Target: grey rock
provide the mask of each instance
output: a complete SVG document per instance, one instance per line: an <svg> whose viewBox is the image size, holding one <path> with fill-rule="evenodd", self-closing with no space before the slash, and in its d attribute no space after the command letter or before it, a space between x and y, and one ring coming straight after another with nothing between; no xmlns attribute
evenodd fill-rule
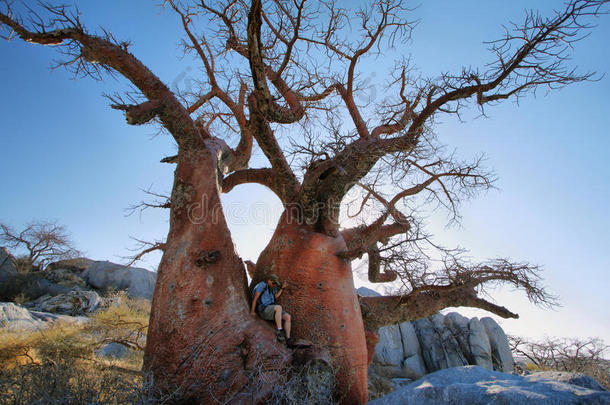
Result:
<svg viewBox="0 0 610 405"><path fill-rule="evenodd" d="M416 379L426 374L427 372L422 356L421 349L418 338L412 323L408 322L404 322L399 325L399 329L401 336L404 355L405 358L402 363L403 375L408 378Z"/></svg>
<svg viewBox="0 0 610 405"><path fill-rule="evenodd" d="M532 381L517 375L488 370L478 366L467 366L436 371L381 398L369 402L370 405L423 404L431 405L442 404L471 404L475 405L492 404L524 404L545 405L576 404L610 404L610 392L597 391L566 383L546 380Z"/></svg>
<svg viewBox="0 0 610 405"><path fill-rule="evenodd" d="M508 371L513 369L513 362L506 336L498 324L491 320L487 321L488 329L477 318L469 319L455 312L444 315L438 314L427 318L379 329L379 341L375 348L372 364L369 369L380 379L386 378L386 384L390 384L392 378L406 378L417 379L431 372L447 368L471 365L479 365L491 370ZM492 348L487 330L493 334L495 344L494 361L492 361Z"/></svg>
<svg viewBox="0 0 610 405"><path fill-rule="evenodd" d="M44 327L45 322L33 316L27 309L13 303L2 302L0 305L0 328L1 328L7 331L27 331L36 330Z"/></svg>
<svg viewBox="0 0 610 405"><path fill-rule="evenodd" d="M101 297L94 291L79 290L75 290L67 293L54 296L45 295L32 302L26 304L27 307L38 311L73 315L78 314L84 314L95 311L103 302Z"/></svg>
<svg viewBox="0 0 610 405"><path fill-rule="evenodd" d="M507 337L505 333L499 325L490 317L485 317L480 320L484 327L487 333L491 348L492 360L494 371L512 372L514 368L514 362Z"/></svg>
<svg viewBox="0 0 610 405"><path fill-rule="evenodd" d="M400 330L398 324L379 328L378 333L379 341L375 348L373 359L375 369L378 374L388 377L403 377L402 366L404 356L403 347Z"/></svg>
<svg viewBox="0 0 610 405"><path fill-rule="evenodd" d="M444 318L442 314L437 314L432 317L418 320L413 323L421 346L422 356L427 369L430 372L450 367L462 366L468 364L466 359L459 348L459 344L451 332L444 326Z"/></svg>
<svg viewBox="0 0 610 405"><path fill-rule="evenodd" d="M607 391L604 387L591 377L583 373L577 373L558 371L544 371L530 374L525 377L526 380L531 381L541 381L546 380L557 381L570 384L597 391Z"/></svg>
<svg viewBox="0 0 610 405"><path fill-rule="evenodd" d="M357 294L364 297L370 297L381 296L381 294L376 291L366 287L359 287L356 291Z"/></svg>
<svg viewBox="0 0 610 405"><path fill-rule="evenodd" d="M0 247L0 281L5 281L3 280L9 279L16 275L17 275L18 271L16 266L14 257L10 253L6 247Z"/></svg>
<svg viewBox="0 0 610 405"><path fill-rule="evenodd" d="M61 285L51 282L41 276L32 280L27 287L24 292L25 295L33 299L41 296L47 294L53 296L67 293L71 290L69 287Z"/></svg>
<svg viewBox="0 0 610 405"><path fill-rule="evenodd" d="M459 343L452 331L445 326L445 317L441 314L435 314L432 318L433 323L438 335L442 341L440 341L447 363L447 367L458 367L468 365L468 360L462 351Z"/></svg>
<svg viewBox="0 0 610 405"><path fill-rule="evenodd" d="M46 271L53 271L59 269L64 269L69 270L75 273L83 273L89 266L95 262L95 260L90 259L82 257L77 258L67 259L52 263L47 266Z"/></svg>
<svg viewBox="0 0 610 405"><path fill-rule="evenodd" d="M156 273L147 270L142 268L131 267L127 267L107 261L96 261L90 265L84 273L88 284L95 288L103 290L112 289L121 290L125 290L130 297L146 298L151 299L153 294L156 280Z"/></svg>
<svg viewBox="0 0 610 405"><path fill-rule="evenodd" d="M45 270L44 274L46 279L58 284L75 288L87 288L86 277L86 269L92 264L96 262L86 258L75 258L51 263Z"/></svg>
<svg viewBox="0 0 610 405"><path fill-rule="evenodd" d="M36 272L32 273L20 273L2 280L0 287L0 299L7 301L12 301L17 295L23 295L26 299L31 300L36 299L46 294L51 295L56 295L69 292L71 288L54 283L46 279L41 272Z"/></svg>
<svg viewBox="0 0 610 405"><path fill-rule="evenodd" d="M99 349L94 352L99 357L104 357L118 359L122 359L127 357L133 352L125 346L118 343L109 343L103 346Z"/></svg>
<svg viewBox="0 0 610 405"><path fill-rule="evenodd" d="M33 317L40 321L46 322L46 326L49 326L53 324L58 322L65 323L73 325L83 325L89 322L89 318L85 316L73 316L56 314L52 314L48 312L30 311Z"/></svg>
<svg viewBox="0 0 610 405"><path fill-rule="evenodd" d="M414 381L412 380L414 379L406 378L392 378L391 381L394 388L395 389L409 384Z"/></svg>
<svg viewBox="0 0 610 405"><path fill-rule="evenodd" d="M432 320L428 318L418 320L413 323L422 349L422 356L427 370L431 372L448 367L446 358L441 340Z"/></svg>
<svg viewBox="0 0 610 405"><path fill-rule="evenodd" d="M415 354L403 360L402 367L402 374L408 378L415 379L419 378L426 374L427 372L422 356L419 354Z"/></svg>
<svg viewBox="0 0 610 405"><path fill-rule="evenodd" d="M461 356L466 362L466 364L460 364L463 365L471 364L471 353L469 345L469 319L456 312L452 312L445 315L443 319L444 326L450 331L457 342Z"/></svg>
<svg viewBox="0 0 610 405"><path fill-rule="evenodd" d="M77 325L81 325L89 321L87 317L74 317L62 315L57 315L43 312L31 311L21 306L11 303L0 303L0 329L5 331L16 332L32 331L45 329L53 325L58 322L62 322Z"/></svg>
<svg viewBox="0 0 610 405"><path fill-rule="evenodd" d="M417 354L421 355L421 349L417 335L414 327L411 322L404 322L398 325L402 342L405 357L410 357Z"/></svg>
<svg viewBox="0 0 610 405"><path fill-rule="evenodd" d="M493 371L491 348L488 335L484 327L477 317L470 319L468 326L469 326L469 333L468 340L471 356L472 364L484 367Z"/></svg>
<svg viewBox="0 0 610 405"><path fill-rule="evenodd" d="M63 323L76 326L81 326L88 323L91 320L86 316L72 316L57 314L35 311L31 310L30 313L32 316L38 320L45 322L44 328L50 326L56 323Z"/></svg>

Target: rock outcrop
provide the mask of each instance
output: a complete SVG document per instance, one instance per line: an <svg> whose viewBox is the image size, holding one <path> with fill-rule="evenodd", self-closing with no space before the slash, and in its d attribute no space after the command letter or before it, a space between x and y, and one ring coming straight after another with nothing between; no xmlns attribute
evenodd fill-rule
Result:
<svg viewBox="0 0 610 405"><path fill-rule="evenodd" d="M97 261L85 258L75 258L73 259L64 260L52 263L46 268L45 275L46 279L64 286L88 288L86 277L87 275L86 269Z"/></svg>
<svg viewBox="0 0 610 405"><path fill-rule="evenodd" d="M493 369L491 346L487 332L483 325L478 318L472 318L468 324L469 333L468 338L468 343L470 348L472 364L480 366L489 369Z"/></svg>
<svg viewBox="0 0 610 405"><path fill-rule="evenodd" d="M121 290L125 290L130 297L144 298L151 299L153 294L156 280L156 273L147 270L142 268L131 267L127 267L107 261L97 261L90 264L82 274L88 284L93 287L102 290L112 289Z"/></svg>
<svg viewBox="0 0 610 405"><path fill-rule="evenodd" d="M491 318L487 317L480 319L488 335L491 349L493 368L495 370L506 372L512 372L514 367L514 363L508 340L506 335L500 326Z"/></svg>
<svg viewBox="0 0 610 405"><path fill-rule="evenodd" d="M610 392L591 389L586 387L550 379L542 373L531 374L526 377L489 370L479 366L465 366L442 370L432 373L381 398L369 402L370 405L423 404L530 404L548 405L563 404L610 404Z"/></svg>
<svg viewBox="0 0 610 405"><path fill-rule="evenodd" d="M412 322L407 322L380 328L378 332L379 339L369 371L372 375L388 379L399 378L417 379L429 373L448 368L475 365L497 371L512 372L514 364L507 337L502 329L493 319L488 317L480 319L476 318L469 319L457 313L453 312L446 315L439 314ZM358 289L358 294L370 296L377 293L368 289Z"/></svg>
<svg viewBox="0 0 610 405"><path fill-rule="evenodd" d="M84 258L65 260L50 264L45 271L25 274L17 274L6 279L4 283L11 284L10 293L11 297L2 297L7 300L20 293L30 300L41 299L40 305L51 297L68 294L73 291L86 291L93 288L101 291L114 290L125 290L130 297L144 298L151 299L153 294L157 274L142 268L128 267L107 261L96 261ZM91 310L89 305L81 306L82 308L86 313ZM65 313L67 308L61 308L60 313Z"/></svg>
<svg viewBox="0 0 610 405"><path fill-rule="evenodd" d="M46 295L26 304L29 309L38 311L56 313L70 315L83 315L94 311L100 307L103 303L102 298L95 291L87 290L74 290L67 293L54 296Z"/></svg>
<svg viewBox="0 0 610 405"><path fill-rule="evenodd" d="M576 373L561 371L542 371L534 373L528 375L527 378L530 381L552 380L574 385L597 391L607 391L604 387L591 377L583 373Z"/></svg>
<svg viewBox="0 0 610 405"><path fill-rule="evenodd" d="M420 345L415 328L411 323L407 322L398 325L398 329L401 335L404 359L402 361L402 365L403 375L410 376L418 376L426 374L426 367L423 361L421 345Z"/></svg>
<svg viewBox="0 0 610 405"><path fill-rule="evenodd" d="M10 331L35 330L40 328L44 325L44 321L38 319L31 314L29 310L13 303L0 303L0 328Z"/></svg>
<svg viewBox="0 0 610 405"><path fill-rule="evenodd" d="M36 299L44 295L56 295L66 293L70 291L71 287L57 284L48 280L41 271L29 273L19 273L12 276L8 276L0 282L0 300L5 301L12 301L16 297L21 296L26 299L31 300Z"/></svg>
<svg viewBox="0 0 610 405"><path fill-rule="evenodd" d="M450 329L445 326L444 316L440 314L435 314L434 316L418 320L413 323L420 343L423 348L422 353L426 369L430 372L446 368L463 366L468 364L467 358L467 353L463 353L456 337Z"/></svg>
<svg viewBox="0 0 610 405"><path fill-rule="evenodd" d="M129 297L151 299L153 295L157 274L142 268L128 267L106 261L96 261L85 258L79 258L59 261L51 264L43 271L24 273L18 273L14 265L14 259L4 247L0 251L1 276L0 281L0 301L13 301L17 297L28 302L26 306L31 310L69 315L84 315L94 311L103 304L104 299L99 296L98 291L116 291L125 290Z"/></svg>
<svg viewBox="0 0 610 405"><path fill-rule="evenodd" d="M64 322L72 324L81 324L87 322L88 318L80 316L75 317L28 310L28 309L13 303L0 302L0 329L5 331L16 332L31 331L44 329L58 322Z"/></svg>

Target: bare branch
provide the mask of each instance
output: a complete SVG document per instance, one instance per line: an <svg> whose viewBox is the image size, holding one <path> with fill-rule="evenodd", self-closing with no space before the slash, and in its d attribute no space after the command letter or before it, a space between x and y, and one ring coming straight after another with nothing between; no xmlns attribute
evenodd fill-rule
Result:
<svg viewBox="0 0 610 405"><path fill-rule="evenodd" d="M292 123L301 119L304 114L304 109L296 96L282 79L279 74L268 69L263 60L261 37L262 13L262 4L260 0L253 0L248 18L248 57L254 86L255 90L253 95L256 99L256 104L257 108L267 120L280 123ZM288 104L289 108L282 108L273 101L271 94L267 86L266 77L268 73L271 73L274 84L282 94Z"/></svg>
<svg viewBox="0 0 610 405"><path fill-rule="evenodd" d="M135 247L130 249L131 251L136 252L134 255L125 257L123 258L130 260L123 265L126 267L132 266L135 263L140 260L146 255L155 251L163 251L165 248L165 242L156 241L152 242L146 241L132 237L131 237L137 244Z"/></svg>
<svg viewBox="0 0 610 405"><path fill-rule="evenodd" d="M196 147L201 147L200 135L185 109L162 81L158 78L144 65L140 61L127 51L125 46L112 42L112 38L109 34L104 38L89 34L84 30L79 21L70 16L64 8L47 6L46 9L55 16L50 25L60 25L61 28L49 30L49 26L43 26L37 31L30 31L15 19L11 18L12 12L8 7L8 14L0 13L0 23L11 28L15 34L25 41L45 45L60 45L74 58L66 64L76 64L77 68L87 64L98 64L118 72L129 80L152 102L157 103L155 109L163 123L181 146Z"/></svg>
<svg viewBox="0 0 610 405"><path fill-rule="evenodd" d="M110 107L116 110L125 111L125 116L128 124L133 125L140 125L148 123L151 120L160 112L161 106L159 102L155 100L156 101L148 101L138 105L114 104Z"/></svg>
<svg viewBox="0 0 610 405"><path fill-rule="evenodd" d="M167 209L171 208L171 197L168 195L152 192L150 187L147 189L141 189L144 193L155 198L153 202L142 201L136 204L131 205L125 209L126 213L126 216L131 216L137 211L139 212L140 216L146 209L151 208L160 208Z"/></svg>
<svg viewBox="0 0 610 405"><path fill-rule="evenodd" d="M505 308L476 297L474 290L464 287L459 289L451 289L443 290L439 288L435 290L422 291L408 296L359 297L364 322L366 330L376 330L381 327L408 321L412 321L430 316L447 307L467 306L484 309L504 318L518 318L518 315L511 312Z"/></svg>

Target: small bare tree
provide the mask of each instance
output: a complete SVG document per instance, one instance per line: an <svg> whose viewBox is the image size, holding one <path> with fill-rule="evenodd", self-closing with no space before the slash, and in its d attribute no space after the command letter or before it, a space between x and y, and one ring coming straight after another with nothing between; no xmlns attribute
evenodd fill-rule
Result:
<svg viewBox="0 0 610 405"><path fill-rule="evenodd" d="M38 220L27 224L23 230L18 231L6 224L0 222L0 242L13 251L17 253L25 250L25 254L17 256L17 267L20 272L27 272L35 269L44 270L48 264L55 261L68 259L77 257L81 254L74 246L69 233L63 225L60 225L55 222Z"/></svg>

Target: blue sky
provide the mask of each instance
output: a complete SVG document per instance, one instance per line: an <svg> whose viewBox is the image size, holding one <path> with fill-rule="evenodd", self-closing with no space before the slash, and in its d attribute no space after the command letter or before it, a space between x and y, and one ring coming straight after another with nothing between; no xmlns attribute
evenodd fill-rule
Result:
<svg viewBox="0 0 610 405"><path fill-rule="evenodd" d="M476 111L466 115L464 124L447 117L436 128L441 139L466 159L485 152L488 165L500 176L495 189L463 205L461 226L446 228L447 217L442 211L429 219L429 228L444 245L467 247L475 260L503 256L542 264L549 289L561 297L563 307L551 312L530 305L521 294L503 290L496 291L497 302L520 313L521 319L500 322L508 332L523 335L599 336L610 342L609 253L610 216L607 211L610 171L608 164L610 116L610 44L610 17L597 19L598 29L575 47L575 63L583 69L607 73L603 79L524 99L488 109L489 118L476 118ZM157 135L153 127L128 127L121 113L110 109L102 94L125 90L126 82L109 78L99 82L88 79L75 79L68 71L48 69L58 56L54 47L41 47L14 40L0 43L0 185L0 220L19 227L31 219L55 219L69 228L79 248L93 259L121 261L133 244L129 236L150 240L164 238L168 227L167 212L152 210L126 217L125 208L146 198L140 188L166 193L171 187L173 166L158 162L176 151L171 138ZM420 21L411 41L390 52L387 57L410 55L420 71L431 75L459 69L462 65L480 65L488 60L483 41L498 37L503 23L522 20L528 1L436 1L423 2L413 13ZM184 79L196 75L197 65L191 59L181 60L178 45L180 34L177 17L148 1L77 1L84 23L93 29L102 26L111 30L117 38L132 40L131 51L169 85L184 83ZM272 234L280 207L279 200L260 186L242 186L223 198L238 251L243 257L254 261ZM366 75L376 71L384 62L372 61L361 66ZM535 4L547 12L562 2L541 0ZM152 255L141 266L155 269L159 256ZM365 284L357 274L356 284Z"/></svg>

